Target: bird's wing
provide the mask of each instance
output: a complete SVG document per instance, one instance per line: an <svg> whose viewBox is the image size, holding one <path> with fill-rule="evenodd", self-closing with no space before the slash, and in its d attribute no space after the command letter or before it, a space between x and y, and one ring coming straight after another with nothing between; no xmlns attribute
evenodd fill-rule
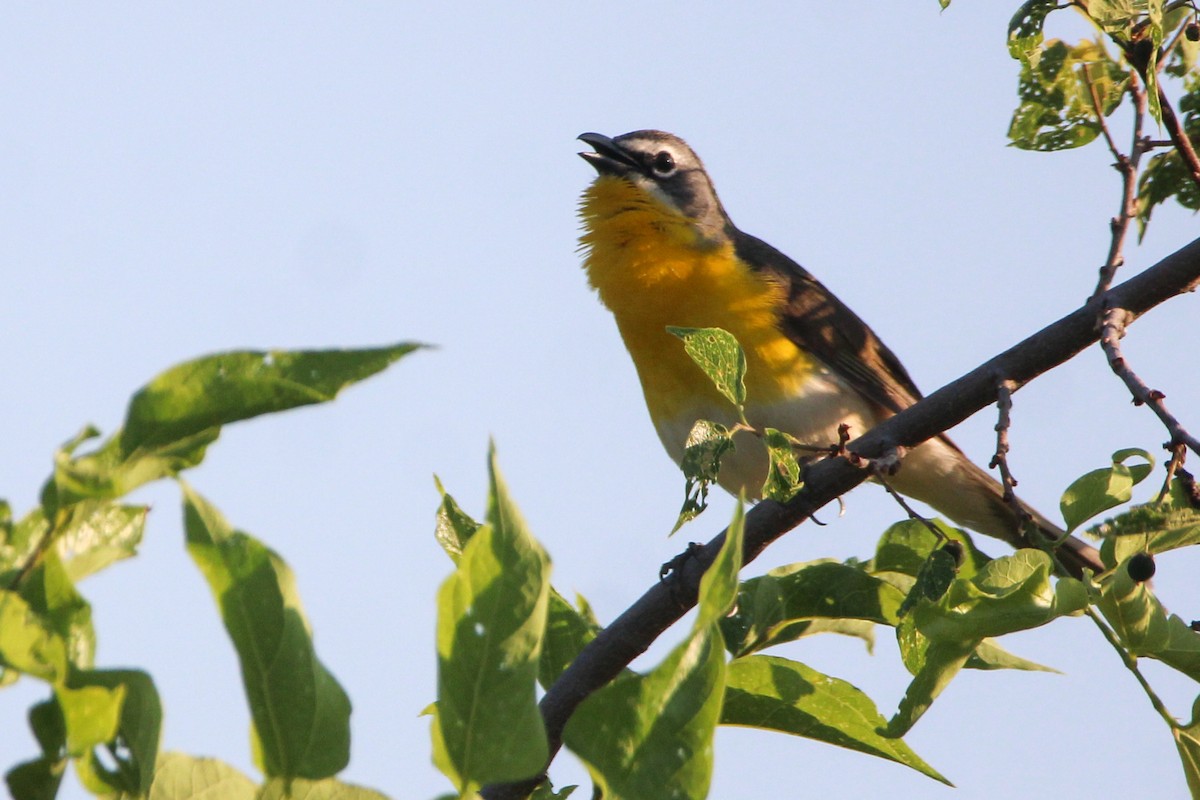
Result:
<svg viewBox="0 0 1200 800"><path fill-rule="evenodd" d="M798 264L762 240L739 231L734 239L736 255L757 271L784 287L787 303L780 322L781 330L796 345L814 356L869 401L895 414L922 398L921 393L899 360L862 319Z"/></svg>

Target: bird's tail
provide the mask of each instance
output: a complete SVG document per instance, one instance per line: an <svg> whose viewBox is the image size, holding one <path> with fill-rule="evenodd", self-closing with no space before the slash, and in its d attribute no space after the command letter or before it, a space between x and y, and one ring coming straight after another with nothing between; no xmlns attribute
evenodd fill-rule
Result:
<svg viewBox="0 0 1200 800"><path fill-rule="evenodd" d="M1002 487L995 478L972 462L948 438L940 437L918 446L905 457L898 472L888 481L901 493L926 503L959 525L1005 541L1015 547L1038 546L1027 539L1015 509L1004 500ZM1058 559L1069 574L1081 578L1084 567L1098 573L1104 571L1098 550L1078 538L1066 536L1062 529L1022 501L1020 504L1044 538L1061 542L1055 551Z"/></svg>

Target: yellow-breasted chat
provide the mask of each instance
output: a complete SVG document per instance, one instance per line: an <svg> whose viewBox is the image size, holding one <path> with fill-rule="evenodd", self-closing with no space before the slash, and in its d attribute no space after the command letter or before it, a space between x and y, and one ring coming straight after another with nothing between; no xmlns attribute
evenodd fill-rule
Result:
<svg viewBox="0 0 1200 800"><path fill-rule="evenodd" d="M733 333L746 353L746 420L756 428L773 427L817 448L838 442L842 423L856 436L918 401L922 395L897 357L859 317L797 263L763 241L738 229L728 216L700 159L682 139L662 131L640 130L612 138L593 132L578 137L594 149L580 154L599 173L581 201L582 247L588 280L612 315L635 365L654 426L666 450L678 464L689 433L698 419L734 425L737 411L692 360L668 327L721 328ZM970 461L950 439L942 434L909 451L889 483L900 493L926 503L954 522L1017 546L1027 546L1017 515L994 478ZM761 443L739 439L735 450L722 459L718 482L729 491L757 498L767 473L768 457ZM1059 559L1076 575L1085 567L1103 570L1096 550L1072 537L1058 548ZM1059 538L1063 532L1036 511L1026 508L1045 536Z"/></svg>

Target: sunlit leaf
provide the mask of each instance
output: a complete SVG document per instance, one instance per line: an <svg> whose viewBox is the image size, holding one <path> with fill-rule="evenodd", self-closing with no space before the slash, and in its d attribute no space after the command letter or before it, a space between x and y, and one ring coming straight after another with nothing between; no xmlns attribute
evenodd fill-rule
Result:
<svg viewBox="0 0 1200 800"><path fill-rule="evenodd" d="M223 622L237 652L263 770L268 776L318 778L332 776L344 768L349 759L349 728L350 702L345 692L316 655L309 626L291 570L277 554L248 534L233 530L219 511L184 483L184 518L188 552L207 580L220 609Z"/></svg>
<svg viewBox="0 0 1200 800"><path fill-rule="evenodd" d="M1200 697L1193 703L1192 720L1186 725L1172 726L1172 734L1175 740L1186 780L1192 797L1200 797Z"/></svg>
<svg viewBox="0 0 1200 800"><path fill-rule="evenodd" d="M729 664L725 699L720 724L762 728L813 739L904 764L926 775L949 785L949 781L916 755L902 740L881 735L887 723L870 698L851 684L821 673L801 663L771 656L750 656L736 659Z"/></svg>
<svg viewBox="0 0 1200 800"><path fill-rule="evenodd" d="M1058 0L1027 0L1018 9L1010 20L1008 28L1008 48L1011 56L1029 66L1036 67L1041 54L1041 48L1044 38L1043 30L1046 16L1060 7Z"/></svg>
<svg viewBox="0 0 1200 800"><path fill-rule="evenodd" d="M438 594L437 648L438 654L438 699L436 720L442 748L463 793L486 783L510 781L529 777L542 770L549 752L545 732L536 703L535 690L542 640L546 627L549 592L549 559L531 534L510 496L498 469L494 451L489 454L490 491L485 525L477 530L465 546L454 574L444 582Z"/></svg>
<svg viewBox="0 0 1200 800"><path fill-rule="evenodd" d="M1075 480L1062 495L1060 507L1069 532L1075 530L1080 524L1109 509L1129 501L1132 496L1132 488L1149 474L1153 467L1154 461L1152 456L1144 450L1133 448L1118 451L1113 454L1111 466L1091 471ZM1143 459L1146 463L1127 466L1124 462L1130 458Z"/></svg>
<svg viewBox="0 0 1200 800"><path fill-rule="evenodd" d="M73 522L56 536L55 545L69 578L76 582L120 560L134 556L142 539L148 507L107 503L98 506L95 512Z"/></svg>
<svg viewBox="0 0 1200 800"><path fill-rule="evenodd" d="M712 381L721 394L737 408L741 408L747 399L744 381L746 369L746 356L740 345L732 334L720 328L689 328L669 326L667 331L681 339L687 353Z"/></svg>
<svg viewBox="0 0 1200 800"><path fill-rule="evenodd" d="M892 572L916 577L932 553L944 544L925 524L918 520L906 520L890 525L877 543L875 556L870 565L872 573ZM945 539L956 541L963 546L962 562L957 565L957 573L960 578L970 578L991 559L976 547L970 535L939 520L932 520Z"/></svg>
<svg viewBox="0 0 1200 800"><path fill-rule="evenodd" d="M1127 70L1111 59L1100 42L1084 40L1074 46L1055 40L1038 49L1026 50L1039 35L1010 41L1010 48L1015 47L1023 53L1016 56L1023 59L1018 91L1020 103L1013 115L1008 134L1013 145L1027 150L1050 151L1079 147L1092 141L1101 133L1100 120L1116 108L1127 89L1129 78Z"/></svg>
<svg viewBox="0 0 1200 800"><path fill-rule="evenodd" d="M389 800L386 796L379 792L345 783L333 778L316 781L299 779L287 780L277 778L266 783L257 796L256 800Z"/></svg>
<svg viewBox="0 0 1200 800"><path fill-rule="evenodd" d="M671 533L678 531L681 527L704 511L707 506L708 486L717 481L721 460L726 454L734 449L731 432L726 426L700 419L694 424L685 443L685 450L680 465L685 477L685 500Z"/></svg>
<svg viewBox="0 0 1200 800"><path fill-rule="evenodd" d="M195 757L173 752L164 754L159 759L147 800L256 800L258 788L255 782L234 767L216 759Z"/></svg>
<svg viewBox="0 0 1200 800"><path fill-rule="evenodd" d="M600 628L596 621L582 610L577 610L552 587L549 596L547 622L539 665L539 682L547 689L575 659L586 644L594 639Z"/></svg>
<svg viewBox="0 0 1200 800"><path fill-rule="evenodd" d="M481 525L463 511L451 495L445 492L439 480L435 476L435 485L442 499L436 514L435 538L456 564L465 545Z"/></svg>
<svg viewBox="0 0 1200 800"><path fill-rule="evenodd" d="M55 800L69 760L66 756L66 729L61 708L55 698L31 706L29 710L29 723L42 752L41 757L18 764L6 773L6 782L13 800Z"/></svg>
<svg viewBox="0 0 1200 800"><path fill-rule="evenodd" d="M743 655L830 628L822 626L810 631L810 622L825 619L838 623L846 621L865 621L868 631L871 623L895 624L897 611L904 595L894 586L868 574L860 567L833 562L814 562L775 569L765 575L747 580L741 584L735 612L719 621L727 646L733 655Z"/></svg>
<svg viewBox="0 0 1200 800"><path fill-rule="evenodd" d="M149 675L138 670L92 670L77 672L70 677L73 690L96 688L120 694L119 718L113 735L104 743L105 759L97 758L95 744L77 758L75 768L82 782L96 791L113 792L129 796L143 796L148 791L155 772L162 720L162 708L157 691ZM64 707L70 740L71 717ZM58 692L60 703L66 703L64 692Z"/></svg>
<svg viewBox="0 0 1200 800"><path fill-rule="evenodd" d="M125 457L137 450L183 440L225 424L269 413L331 400L345 387L375 374L422 345L403 343L388 347L348 350L279 351L238 351L206 356L172 367L156 377L132 397L120 437L121 454Z"/></svg>
<svg viewBox="0 0 1200 800"><path fill-rule="evenodd" d="M921 632L934 641L975 641L1040 626L1062 616L1080 614L1088 603L1086 590L1080 581L1070 578L1053 579L1053 560L1041 550L1026 548L990 562L973 578L955 580L938 602L920 604L914 610L915 620Z"/></svg>
<svg viewBox="0 0 1200 800"><path fill-rule="evenodd" d="M52 683L64 681L68 672L67 644L63 637L16 592L0 591L0 664L10 669L37 677Z"/></svg>
<svg viewBox="0 0 1200 800"><path fill-rule="evenodd" d="M1162 502L1154 502L1132 507L1128 511L1091 528L1090 532L1103 538L1100 555L1109 569L1139 551L1153 555L1200 543L1200 509L1195 508L1182 487L1182 482L1177 479L1172 482L1171 490Z"/></svg>
<svg viewBox="0 0 1200 800"><path fill-rule="evenodd" d="M712 737L721 712L725 666L717 635L711 628L694 632L657 667L646 675L626 674L589 696L569 719L563 735L566 745L586 764L594 782L603 789L605 800L639 800L658 797L699 798L707 796L712 770Z"/></svg>
<svg viewBox="0 0 1200 800"><path fill-rule="evenodd" d="M801 470L790 435L770 427L764 429L762 439L768 454L768 474L762 489L762 497L786 503L801 489Z"/></svg>
<svg viewBox="0 0 1200 800"><path fill-rule="evenodd" d="M715 560L706 570L701 580L698 597L698 614L695 624L696 629L716 626L734 604L738 594L738 575L742 566L744 527L744 498L739 498L733 517L725 532L725 538Z"/></svg>
<svg viewBox="0 0 1200 800"><path fill-rule="evenodd" d="M606 800L639 800L650 797L706 797L711 779L713 735L720 716L725 678L725 664L716 622L734 600L743 544L743 514L740 502L720 553L702 578L697 618L687 639L675 647L662 663L646 675L627 672L586 699L573 714L564 731L564 743L585 763L596 785L602 789Z"/></svg>

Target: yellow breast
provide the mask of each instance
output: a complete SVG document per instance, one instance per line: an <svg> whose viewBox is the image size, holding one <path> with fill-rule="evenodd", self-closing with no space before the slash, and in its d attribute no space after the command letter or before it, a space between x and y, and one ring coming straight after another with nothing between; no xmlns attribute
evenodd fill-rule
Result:
<svg viewBox="0 0 1200 800"><path fill-rule="evenodd" d="M785 302L783 287L750 269L736 258L731 242L716 244L701 237L687 219L618 177L600 176L584 194L580 211L585 230L580 239L589 281L615 317L619 330L636 366L652 418L659 421L691 415L695 410L729 406L686 354L680 340L665 331L667 326L724 328L736 337L747 354L747 405L770 404L796 396L816 366L811 357L792 344L779 330L779 313Z"/></svg>

